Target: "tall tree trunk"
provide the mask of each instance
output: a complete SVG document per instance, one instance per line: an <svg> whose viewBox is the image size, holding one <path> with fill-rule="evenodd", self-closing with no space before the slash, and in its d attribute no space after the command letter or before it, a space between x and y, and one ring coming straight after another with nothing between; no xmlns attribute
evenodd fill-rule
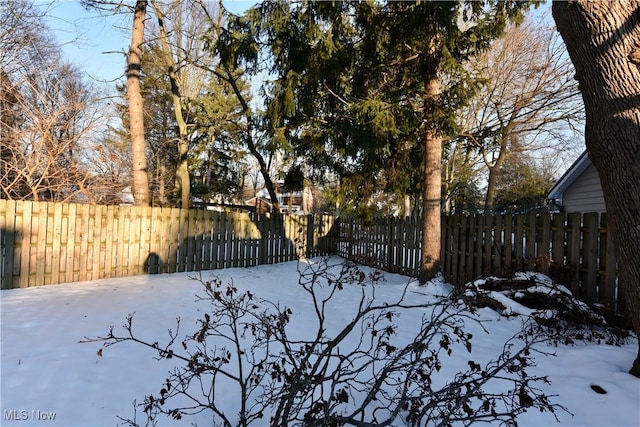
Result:
<svg viewBox="0 0 640 427"><path fill-rule="evenodd" d="M437 98L440 94L441 88L440 82L435 78L427 82L426 92L427 97L425 109L425 120L426 128L424 138L424 165L422 228L421 270L419 280L423 284L434 277L440 272L441 250L441 180L442 138L438 135L433 122L433 113Z"/></svg>
<svg viewBox="0 0 640 427"><path fill-rule="evenodd" d="M498 156L496 160L492 162L488 160L485 153L483 157L486 165L489 171L485 201L484 213L489 215L492 211L495 203L497 179L506 160L509 152L508 147L509 138L512 130L512 126L508 125L502 127L500 134L500 147Z"/></svg>
<svg viewBox="0 0 640 427"><path fill-rule="evenodd" d="M145 25L147 0L138 0L135 7L131 41L127 64L127 96L129 108L130 129L132 149L133 177L133 192L135 206L149 206L150 200L146 160L146 147L144 129L144 116L143 103L140 85L142 51L141 46L143 42Z"/></svg>
<svg viewBox="0 0 640 427"><path fill-rule="evenodd" d="M164 13L159 7L156 0L152 0L152 4L157 18L160 32L160 36L161 48L171 87L171 91L174 113L179 132L178 139L178 161L176 169L176 186L180 192L181 208L189 208L190 204L190 178L188 168L187 124L182 113L181 95L177 80L176 67L168 41L168 37L164 22Z"/></svg>
<svg viewBox="0 0 640 427"><path fill-rule="evenodd" d="M251 110L238 85L237 79L229 68L224 68L224 74L214 70L215 74L229 83L242 107L242 109L247 121L247 126L245 134L245 141L249 151L257 161L259 166L259 170L261 174L266 188L270 197L274 213L278 215L281 213L275 185L274 184L269 172L269 168L264 158L260 153L254 142L254 121Z"/></svg>
<svg viewBox="0 0 640 427"><path fill-rule="evenodd" d="M552 13L576 70L576 76L585 106L586 118L585 139L590 158L597 170L602 184L609 221L612 228L615 251L619 266L622 295L636 332L640 337L640 97L637 92L640 87L640 1L608 2L597 2L580 0L571 2L553 1ZM630 372L640 378L640 349Z"/></svg>
<svg viewBox="0 0 640 427"><path fill-rule="evenodd" d="M490 166L489 171L487 182L487 188L485 198L484 214L491 214L492 210L493 210L496 193L496 187L499 170L496 166Z"/></svg>

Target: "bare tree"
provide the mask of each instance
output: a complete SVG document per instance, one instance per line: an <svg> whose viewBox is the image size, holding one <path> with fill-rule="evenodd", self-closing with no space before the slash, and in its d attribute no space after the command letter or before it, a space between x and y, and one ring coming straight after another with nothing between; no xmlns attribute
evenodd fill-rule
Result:
<svg viewBox="0 0 640 427"><path fill-rule="evenodd" d="M49 69L47 73L33 74L27 80L19 82L20 91L13 90L13 111L20 114L20 124L2 123L11 136L3 140L2 175L0 182L5 196L14 199L48 200L65 201L72 200L82 193L90 201L95 201L89 187L93 187L92 174L82 165L86 152L89 134L95 123L91 117L89 91L80 81L79 73L69 65L63 65L58 68Z"/></svg>
<svg viewBox="0 0 640 427"><path fill-rule="evenodd" d="M430 301L412 302L407 288L396 301L377 302L372 285L384 278L380 271L367 273L350 263L333 267L325 260L317 264L301 263L299 284L312 303L306 319L307 329L301 336L289 330L295 315L289 307L260 298L251 291L240 292L232 283L225 284L218 278L202 282L204 289L198 299L211 305L198 322L198 330L182 337L179 319L166 340L143 340L134 330L133 314L128 316L122 333L111 328L104 337L86 338L80 342L102 342L99 354L117 343L130 342L147 347L161 359L173 359L177 364L156 394L147 395L142 403L133 405L146 413L146 425L157 425L166 417L179 420L204 411L210 413L216 425L246 427L250 425L292 426L361 426L420 425L447 426L455 424L468 426L488 422L515 426L518 415L530 409L553 412L566 409L552 402L537 386L548 378L527 374L534 364L535 345L548 340L547 332L532 321L526 322L522 332L505 343L502 352L486 363L474 362L472 335L466 328L479 320L468 312L458 295ZM362 293L353 302L352 319L337 325L330 316L331 309L348 287L358 287ZM439 372L453 352L463 352L469 356L468 367L448 378L439 377ZM414 335L408 340L397 340L398 317L417 311ZM237 397L237 411L226 407L230 393ZM134 415L133 419L121 418L126 425L139 426Z"/></svg>
<svg viewBox="0 0 640 427"><path fill-rule="evenodd" d="M461 133L454 141L475 153L475 158L469 159L471 164L479 160L485 166L488 175L485 202L485 212L491 212L496 196L496 182L502 168L509 157L514 152L554 150L556 154L575 142L573 130L582 120L583 112L577 85L573 79L573 67L560 40L554 34L554 29L544 23L530 19L521 26L511 25L504 36L493 43L491 50L470 63L473 73L485 82L478 94L460 116Z"/></svg>
<svg viewBox="0 0 640 427"><path fill-rule="evenodd" d="M107 130L102 132L93 139L90 147L92 163L92 169L94 176L93 183L97 186L104 189L96 194L96 202L99 204L119 204L124 201L117 195L125 188L130 185L131 181L132 161L130 140L125 136L126 132L121 129L107 128Z"/></svg>
<svg viewBox="0 0 640 427"><path fill-rule="evenodd" d="M92 131L99 121L95 105L96 94L91 87L83 82L79 70L62 60L60 48L55 43L42 19L42 13L28 1L4 2L0 7L0 37L3 47L0 57L0 114L1 130L0 187L4 198L65 201L72 200L93 202L100 192L91 168L92 159L88 151Z"/></svg>
<svg viewBox="0 0 640 427"><path fill-rule="evenodd" d="M552 13L576 70L575 76L579 84L586 114L585 140L589 155L598 172L601 181L619 267L622 291L636 333L640 335L640 106L638 94L640 86L640 1L614 2L592 2L579 0L571 2L553 1ZM640 348L630 373L640 378Z"/></svg>

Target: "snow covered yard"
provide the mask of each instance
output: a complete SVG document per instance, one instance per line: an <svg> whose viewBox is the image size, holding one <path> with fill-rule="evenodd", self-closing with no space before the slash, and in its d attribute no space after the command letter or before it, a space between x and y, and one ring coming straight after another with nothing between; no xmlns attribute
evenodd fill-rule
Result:
<svg viewBox="0 0 640 427"><path fill-rule="evenodd" d="M128 314L134 313L133 329L137 335L150 341L167 342L167 330L175 327L175 318L181 317L181 335L192 334L199 329L196 321L210 307L204 302L195 302L195 295L203 293L202 283L193 279L199 273L180 273L164 275L141 276L23 289L1 291L1 426L113 426L123 422L116 417L133 417L132 401L141 402L145 395L157 392L177 360L155 360L156 353L148 348L128 342L105 348L99 356L100 343L78 343L85 337L105 336L112 324L119 333ZM566 407L572 414L558 411L559 424L551 413L532 410L518 417L521 426L640 426L640 381L627 373L636 354L637 342L634 338L630 343L619 347L580 342L574 346L543 347L544 352L554 352L555 356L536 356L537 366L530 368L530 374L547 375L552 383L539 385L553 402ZM249 290L260 297L292 308L291 332L295 335L308 333L313 305L298 284L297 263L291 262L243 269L232 269L202 272L202 279L218 276L223 283L232 282L240 291ZM523 317L504 317L485 307L477 312L488 333L473 325L472 354L456 347L451 356L442 358L444 375L467 369L469 360L486 361L499 355L505 342L522 329ZM362 290L360 286L348 286L331 301L330 327L339 327L350 320ZM410 279L399 275L385 274L385 280L374 285L376 301L397 301ZM399 341L410 339L422 313L407 310L400 313L395 339ZM415 301L432 298L447 288L445 283L432 283L427 288L410 283L408 299ZM202 413L179 421L164 419L158 425L212 425L211 414ZM239 405L237 395L226 393L228 413L237 412ZM607 394L598 394L592 388L593 384L601 387ZM340 258L332 258L331 263L341 263ZM139 413L138 422L145 422Z"/></svg>

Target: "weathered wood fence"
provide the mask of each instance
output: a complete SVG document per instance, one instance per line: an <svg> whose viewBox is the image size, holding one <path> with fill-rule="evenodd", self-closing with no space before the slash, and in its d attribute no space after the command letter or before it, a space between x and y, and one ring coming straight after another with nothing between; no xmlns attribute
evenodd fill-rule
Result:
<svg viewBox="0 0 640 427"><path fill-rule="evenodd" d="M242 213L121 206L107 206L0 200L0 281L3 289L33 286L153 273L194 271L251 266L295 260L302 254L309 257L331 254L388 271L413 276L418 276L420 265L421 227L417 218L377 218L373 224L365 226L353 219L328 216L273 216ZM560 214L442 216L442 259L445 278L451 284L463 284L483 275L502 274L520 270L534 270L549 274L571 289L573 293L589 303L598 302L615 306L618 302L618 281L615 257L605 214Z"/></svg>
<svg viewBox="0 0 640 427"><path fill-rule="evenodd" d="M301 254L311 257L335 252L331 216L273 216L244 213L123 206L108 206L21 201L0 200L0 281L3 289L82 281L151 273L196 271L235 267L243 267L294 260Z"/></svg>
<svg viewBox="0 0 640 427"><path fill-rule="evenodd" d="M594 213L503 215L462 215L442 216L442 260L444 277L449 283L461 285L483 275L502 274L517 271L538 271L551 275L554 279L570 288L574 294L589 303L599 302L615 308L618 301L618 287L617 266L610 235L607 231L607 215ZM420 222L414 218L377 218L372 225L364 226L352 219L342 218L338 220L338 255L354 261L392 272L415 276L419 274L421 237Z"/></svg>

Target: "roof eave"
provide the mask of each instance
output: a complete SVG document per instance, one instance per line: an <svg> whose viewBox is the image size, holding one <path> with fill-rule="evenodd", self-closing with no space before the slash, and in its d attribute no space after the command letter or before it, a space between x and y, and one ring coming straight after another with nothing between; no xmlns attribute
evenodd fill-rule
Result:
<svg viewBox="0 0 640 427"><path fill-rule="evenodd" d="M585 150L571 166L567 170L551 189L548 194L548 198L552 200L561 199L563 194L576 180L591 164L591 161L588 156L588 152Z"/></svg>

